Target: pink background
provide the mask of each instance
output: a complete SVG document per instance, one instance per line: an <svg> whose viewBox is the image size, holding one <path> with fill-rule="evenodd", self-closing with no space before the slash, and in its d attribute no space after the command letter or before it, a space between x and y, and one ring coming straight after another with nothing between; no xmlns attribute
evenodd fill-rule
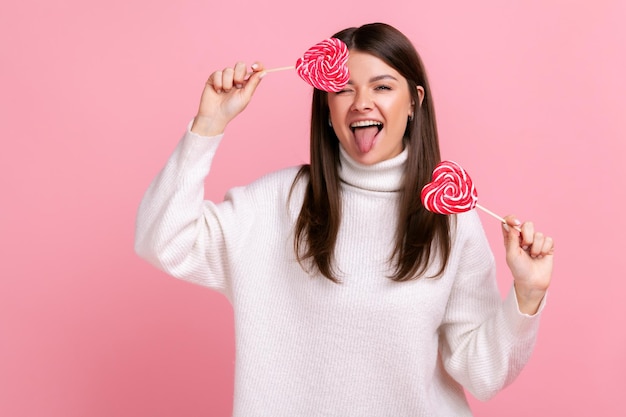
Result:
<svg viewBox="0 0 626 417"><path fill-rule="evenodd" d="M0 416L229 416L231 410L234 352L231 308L222 296L161 274L133 253L134 216L143 191L167 158L195 111L203 83L210 72L240 60L261 60L269 67L291 65L306 48L344 27L380 20L396 25L414 41L430 72L445 158L460 161L476 180L481 204L502 215L515 213L556 238L557 256L553 285L534 357L517 381L488 403L471 402L477 416L626 416L624 373L626 369L626 310L624 277L626 92L626 1L359 1L322 0L309 5L291 0L269 0L246 5L228 1L27 0L3 5L0 20L0 141ZM220 200L226 190L272 170L306 161L310 89L293 71L268 75L245 114L232 125L215 161L208 197ZM504 292L511 283L504 263L498 221L481 214L499 264L499 282Z"/></svg>

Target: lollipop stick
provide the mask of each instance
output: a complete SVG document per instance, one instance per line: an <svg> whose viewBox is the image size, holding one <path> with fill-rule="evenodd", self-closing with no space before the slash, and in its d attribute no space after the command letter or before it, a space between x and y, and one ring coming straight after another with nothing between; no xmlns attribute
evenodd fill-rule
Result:
<svg viewBox="0 0 626 417"><path fill-rule="evenodd" d="M506 224L506 220L493 212L482 206L478 204L476 204L476 208L478 208L482 210L486 213L497 219L502 223ZM521 229L517 226L513 227L518 231L521 232Z"/></svg>
<svg viewBox="0 0 626 417"><path fill-rule="evenodd" d="M284 67L280 67L264 70L265 73L276 72L295 69L295 66L286 66ZM249 72L246 76L246 81L253 73L253 72Z"/></svg>
<svg viewBox="0 0 626 417"><path fill-rule="evenodd" d="M280 67L264 70L266 73L272 72L276 72L280 71L289 70L295 69L295 66L287 66L283 67Z"/></svg>

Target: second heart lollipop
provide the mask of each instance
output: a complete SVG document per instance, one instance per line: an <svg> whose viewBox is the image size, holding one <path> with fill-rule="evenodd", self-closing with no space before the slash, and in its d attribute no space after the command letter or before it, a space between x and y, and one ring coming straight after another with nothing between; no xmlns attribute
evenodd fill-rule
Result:
<svg viewBox="0 0 626 417"><path fill-rule="evenodd" d="M506 223L505 219L477 203L478 199L477 192L473 182L469 175L458 163L449 160L440 162L433 171L432 177L432 181L424 186L421 191L421 197L424 207L431 212L442 214L452 214L465 212L473 209L478 208L497 219L502 223ZM515 228L519 231L519 227Z"/></svg>

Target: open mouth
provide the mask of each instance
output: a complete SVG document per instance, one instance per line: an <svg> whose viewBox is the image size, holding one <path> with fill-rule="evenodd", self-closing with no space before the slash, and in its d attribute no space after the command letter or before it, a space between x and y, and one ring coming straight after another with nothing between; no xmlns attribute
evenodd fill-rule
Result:
<svg viewBox="0 0 626 417"><path fill-rule="evenodd" d="M382 130L383 126L382 122L371 120L364 121L353 122L350 127L355 139L355 141L359 149L362 153L366 153L370 151L375 144L377 135Z"/></svg>
<svg viewBox="0 0 626 417"><path fill-rule="evenodd" d="M351 123L350 128L354 134L355 133L357 129L373 128L373 127L377 128L377 132L380 132L381 129L382 131L383 125L381 122L375 121L358 121L360 122Z"/></svg>

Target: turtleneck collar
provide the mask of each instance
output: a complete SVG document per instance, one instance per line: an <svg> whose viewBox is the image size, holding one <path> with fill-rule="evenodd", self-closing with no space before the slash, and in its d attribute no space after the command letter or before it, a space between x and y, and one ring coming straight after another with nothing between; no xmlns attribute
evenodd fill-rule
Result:
<svg viewBox="0 0 626 417"><path fill-rule="evenodd" d="M398 155L390 159L371 165L364 165L357 162L352 159L340 144L340 164L338 171L341 181L355 187L367 190L374 191L391 192L400 190L403 182L403 176L405 169L405 165L408 155L407 147Z"/></svg>

